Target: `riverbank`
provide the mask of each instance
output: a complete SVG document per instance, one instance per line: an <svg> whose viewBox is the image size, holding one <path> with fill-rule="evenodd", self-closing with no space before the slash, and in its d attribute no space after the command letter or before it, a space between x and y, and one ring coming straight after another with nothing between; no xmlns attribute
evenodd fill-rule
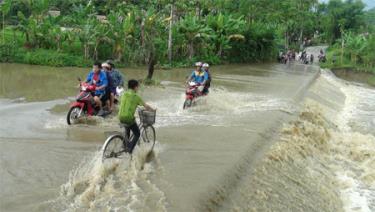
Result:
<svg viewBox="0 0 375 212"><path fill-rule="evenodd" d="M369 85L375 87L375 74L367 72L364 72L356 71L352 69L347 69L342 68L338 69L332 69L332 72L339 78L349 81L361 83Z"/></svg>
<svg viewBox="0 0 375 212"><path fill-rule="evenodd" d="M359 34L361 35L354 35L348 32L342 39L341 41L338 41L327 48L326 54L327 60L325 63L321 63L321 67L330 69L335 72L343 72L339 70L349 71L355 73L367 73L370 79L365 82L374 85L375 81L375 56L374 52L375 44L375 36L371 34L367 35Z"/></svg>

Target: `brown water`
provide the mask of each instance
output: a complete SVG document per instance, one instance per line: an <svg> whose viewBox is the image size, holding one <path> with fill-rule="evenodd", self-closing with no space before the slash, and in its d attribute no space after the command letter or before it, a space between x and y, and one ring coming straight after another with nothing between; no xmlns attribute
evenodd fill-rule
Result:
<svg viewBox="0 0 375 212"><path fill-rule="evenodd" d="M360 72L348 69L337 69L331 71L338 77L345 80L352 82L356 82L364 84L368 84L370 79L374 77L374 74L366 72Z"/></svg>
<svg viewBox="0 0 375 212"><path fill-rule="evenodd" d="M375 101L375 92L363 87L343 83L328 72L320 74L317 66L267 64L257 65L237 65L213 67L213 86L208 97L198 102L198 106L186 111L182 110L184 95L183 81L190 71L185 69L173 70L157 70L154 77L163 85L158 87L143 87L140 93L146 101L158 108L156 125L157 139L154 159L149 162L145 161L145 150L136 148L133 160L125 159L102 163L99 150L110 131L119 130L116 117L94 118L79 126L67 126L65 118L69 103L76 93L76 76L84 77L88 70L72 68L57 68L11 64L0 64L0 113L1 175L0 209L6 211L202 211L335 211L357 209L362 212L374 210L374 152L366 148L374 144L372 101ZM141 69L124 69L126 78L143 78L146 73ZM374 95L369 103L361 94ZM354 139L357 145L353 146Z"/></svg>

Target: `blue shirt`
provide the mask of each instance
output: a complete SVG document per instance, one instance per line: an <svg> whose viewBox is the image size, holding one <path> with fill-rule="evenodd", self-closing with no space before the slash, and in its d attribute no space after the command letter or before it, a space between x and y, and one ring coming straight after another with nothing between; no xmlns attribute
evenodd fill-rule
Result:
<svg viewBox="0 0 375 212"><path fill-rule="evenodd" d="M92 71L88 74L86 82L90 83L91 84L95 84L97 87L106 86L108 85L108 81L107 76L105 72L105 71L102 70L99 72L98 79L95 83L94 78L94 71ZM94 91L96 95L100 95L105 93L105 87L104 89Z"/></svg>
<svg viewBox="0 0 375 212"><path fill-rule="evenodd" d="M113 84L113 79L110 73L110 72L105 71L108 83L105 89L107 93L111 92L111 90L113 90L115 88Z"/></svg>
<svg viewBox="0 0 375 212"><path fill-rule="evenodd" d="M204 71L198 72L194 70L191 75L191 77L192 81L193 81L200 84L203 83L203 82L208 80L208 75L206 71Z"/></svg>
<svg viewBox="0 0 375 212"><path fill-rule="evenodd" d="M115 69L109 72L112 78L113 82L113 86L116 88L118 86L122 86L124 85L124 81L123 77L124 79L123 75L117 70Z"/></svg>

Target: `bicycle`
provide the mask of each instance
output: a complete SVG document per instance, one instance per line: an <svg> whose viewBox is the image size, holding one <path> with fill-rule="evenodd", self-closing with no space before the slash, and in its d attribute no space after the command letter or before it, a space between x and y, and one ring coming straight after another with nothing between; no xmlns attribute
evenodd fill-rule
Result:
<svg viewBox="0 0 375 212"><path fill-rule="evenodd" d="M133 136L132 132L130 131L129 135L126 135L127 130L130 126L126 124L121 123L119 127L124 128L124 133L117 132L106 139L105 143L103 144L102 149L103 154L102 157L102 161L109 158L120 158L126 151L126 149L130 141L132 140ZM140 139L141 141L141 136L144 144L151 145L150 153L152 151L155 145L156 136L155 129L153 125L155 122L156 115L156 111L148 111L143 109L138 111L140 121L138 126L140 130L141 135L137 143L138 146L142 145Z"/></svg>

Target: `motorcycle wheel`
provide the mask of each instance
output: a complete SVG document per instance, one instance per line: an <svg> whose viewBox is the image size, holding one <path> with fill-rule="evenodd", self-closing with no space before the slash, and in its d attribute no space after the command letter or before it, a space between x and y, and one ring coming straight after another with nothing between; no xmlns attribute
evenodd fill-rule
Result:
<svg viewBox="0 0 375 212"><path fill-rule="evenodd" d="M183 105L183 109L185 109L189 107L191 107L192 104L192 100L188 99L186 99Z"/></svg>
<svg viewBox="0 0 375 212"><path fill-rule="evenodd" d="M79 117L78 116L81 109L80 107L76 106L71 108L70 109L67 115L67 124L70 125L76 123Z"/></svg>

